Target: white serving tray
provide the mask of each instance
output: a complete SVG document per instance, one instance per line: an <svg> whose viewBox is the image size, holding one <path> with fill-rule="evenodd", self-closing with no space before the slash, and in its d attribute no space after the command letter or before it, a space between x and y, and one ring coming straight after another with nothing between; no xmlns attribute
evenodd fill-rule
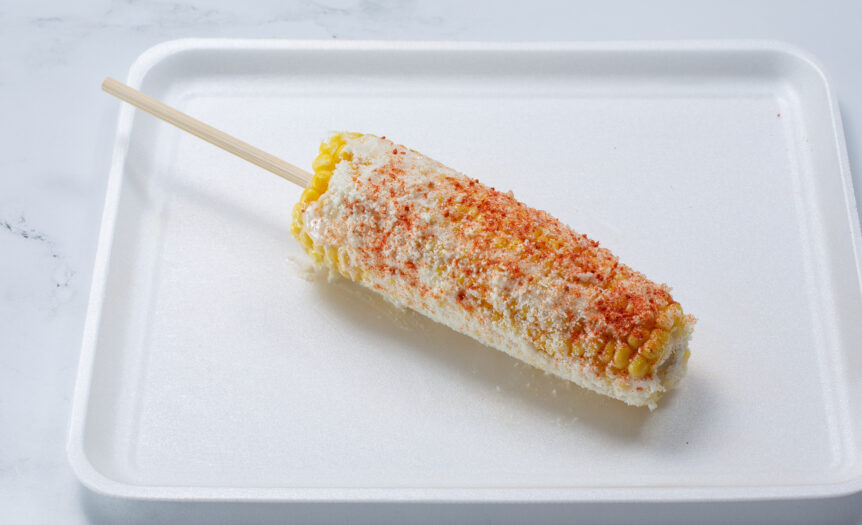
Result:
<svg viewBox="0 0 862 525"><path fill-rule="evenodd" d="M860 235L839 112L826 76L810 55L783 44L758 42L541 43L533 44L180 40L149 49L133 66L128 83L217 127L301 166L308 166L327 131L347 129L383 134L548 211L612 249L625 263L674 288L675 297L698 318L688 376L654 413L582 391L411 313L401 312L349 283L304 279L296 262L304 258L288 232L290 213L300 189L125 105L121 109L76 390L68 449L72 466L84 484L98 492L133 498L306 501L482 501L709 500L830 496L862 490L862 392Z"/></svg>

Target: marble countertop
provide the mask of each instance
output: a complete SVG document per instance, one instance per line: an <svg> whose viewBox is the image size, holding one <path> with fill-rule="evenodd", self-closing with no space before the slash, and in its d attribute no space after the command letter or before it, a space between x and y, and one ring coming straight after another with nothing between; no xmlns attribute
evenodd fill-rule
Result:
<svg viewBox="0 0 862 525"><path fill-rule="evenodd" d="M578 5L563 1L497 2L359 0L355 1L273 0L240 3L224 1L142 0L71 2L46 0L9 3L0 6L0 190L0 523L283 523L286 519L336 521L355 519L358 505L284 507L280 505L129 502L96 495L80 486L66 462L65 447L70 404L119 103L98 90L104 76L124 78L128 67L143 50L165 40L186 37L345 39L489 40L499 41L760 38L788 41L817 55L831 76L841 108L858 202L862 194L858 167L862 161L862 140L857 123L862 122L861 5L847 2L730 1L709 3L613 1ZM740 521L862 523L862 494L828 500L668 505L654 504L580 505L577 515L607 522L637 520L651 522L726 521L731 513ZM447 521L477 518L494 521L559 521L574 512L571 506L447 507L395 505L362 509L376 521Z"/></svg>

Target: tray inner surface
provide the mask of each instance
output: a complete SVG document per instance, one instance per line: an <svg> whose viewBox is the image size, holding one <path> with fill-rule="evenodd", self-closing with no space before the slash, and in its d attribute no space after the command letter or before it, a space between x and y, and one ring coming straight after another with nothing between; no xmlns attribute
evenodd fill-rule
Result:
<svg viewBox="0 0 862 525"><path fill-rule="evenodd" d="M190 50L167 57L149 71L141 89L180 109L301 166L308 166L327 131L347 129L385 135L549 212L610 248L627 264L673 287L676 298L698 318L688 376L655 412L631 408L569 385L409 312L402 312L348 282L302 278L303 255L287 231L298 188L143 114L133 117L83 435L84 452L96 471L130 485L206 487L654 487L787 485L838 482L858 471L840 364L846 331L838 315L848 248L834 249L850 238L830 224L845 221L835 145L820 79L805 62L781 53L429 51L263 50Z"/></svg>

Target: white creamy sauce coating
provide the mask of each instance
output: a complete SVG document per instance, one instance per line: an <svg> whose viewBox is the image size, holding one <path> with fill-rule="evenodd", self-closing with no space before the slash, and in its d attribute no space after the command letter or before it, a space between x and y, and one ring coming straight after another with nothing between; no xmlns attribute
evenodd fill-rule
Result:
<svg viewBox="0 0 862 525"><path fill-rule="evenodd" d="M464 309L458 295L476 293L459 285L460 274L453 262L460 255L470 255L464 234L477 227L474 221L458 222L459 232L455 232L450 221L441 219L441 203L453 194L450 185L439 183L444 176L470 182L467 177L429 158L401 146L393 149L393 143L368 135L347 139L346 150L353 154L353 162L343 161L335 167L326 192L308 205L303 214L305 230L317 247L338 247L339 260L349 274L361 269L360 283L377 291L396 305L409 307L435 320L538 367L597 391L620 397L633 387L629 378L608 379L592 370L586 361L552 357L538 350L522 329L519 333L503 323L493 322ZM578 288L577 311L590 307L592 294L602 293L595 285L597 275L589 272L580 273L574 283L525 261L517 263L523 275L516 279L503 267L484 272L484 293L471 299L487 301L497 311L505 311L512 300L526 312L526 321L560 333L550 342L564 341L563 332L570 325L565 316L564 299L571 300L570 287ZM651 379L647 381L634 381L644 389L639 396L648 401L666 389L660 383ZM670 345L683 352L689 329L680 333ZM392 166L399 166L397 179L392 176ZM405 217L414 222L405 228ZM377 248L372 243L385 239Z"/></svg>

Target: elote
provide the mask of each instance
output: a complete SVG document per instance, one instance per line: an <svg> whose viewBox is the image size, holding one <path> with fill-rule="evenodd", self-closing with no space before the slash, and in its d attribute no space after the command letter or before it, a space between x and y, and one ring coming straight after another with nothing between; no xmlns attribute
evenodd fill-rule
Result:
<svg viewBox="0 0 862 525"><path fill-rule="evenodd" d="M689 355L688 343L695 320L672 299L668 286L656 284L621 263L597 242L577 233L547 213L524 205L510 194L494 190L419 153L379 136L337 132L323 143L313 165L315 175L293 210L291 232L315 262L380 293L396 305L410 308L538 368L632 405L655 407L660 396L683 376Z"/></svg>

